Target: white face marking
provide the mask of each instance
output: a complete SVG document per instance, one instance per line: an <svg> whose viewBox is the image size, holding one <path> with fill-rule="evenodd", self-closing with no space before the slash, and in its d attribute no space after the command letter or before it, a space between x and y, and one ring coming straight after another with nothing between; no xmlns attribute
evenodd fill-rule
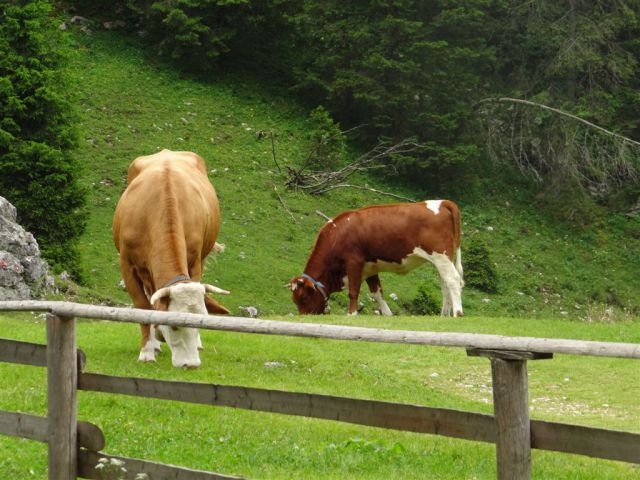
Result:
<svg viewBox="0 0 640 480"><path fill-rule="evenodd" d="M435 215L439 214L440 206L441 206L442 200L429 200L425 202L426 204L426 208L434 212Z"/></svg>
<svg viewBox="0 0 640 480"><path fill-rule="evenodd" d="M197 329L193 328L172 328L168 326L162 325L159 328L172 353L172 363L174 367L187 367L194 368L200 366L200 360L198 350L198 343L199 335ZM170 287L170 294L169 311L190 313L207 314L204 298L205 294L205 289L202 284L195 282L188 283L180 283Z"/></svg>

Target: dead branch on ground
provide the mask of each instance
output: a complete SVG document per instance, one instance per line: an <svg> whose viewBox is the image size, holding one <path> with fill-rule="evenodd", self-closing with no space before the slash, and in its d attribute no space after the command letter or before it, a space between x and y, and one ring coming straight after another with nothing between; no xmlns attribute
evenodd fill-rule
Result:
<svg viewBox="0 0 640 480"><path fill-rule="evenodd" d="M395 155L408 154L422 150L422 146L410 140L404 140L394 145L380 144L347 165L335 171L327 171L305 172L306 165L298 169L287 166L287 179L285 184L289 187L297 188L315 195L321 194L336 188L357 187L343 182L354 173L375 169L392 167L382 162ZM379 191L376 193L384 193Z"/></svg>

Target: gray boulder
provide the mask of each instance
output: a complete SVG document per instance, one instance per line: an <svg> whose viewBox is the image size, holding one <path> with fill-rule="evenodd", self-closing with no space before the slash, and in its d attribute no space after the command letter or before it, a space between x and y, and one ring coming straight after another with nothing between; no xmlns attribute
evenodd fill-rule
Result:
<svg viewBox="0 0 640 480"><path fill-rule="evenodd" d="M47 264L41 257L38 245L32 234L26 231L16 223L17 213L16 208L4 198L0 196L0 300L25 300L40 296L45 290L53 287L54 281Z"/></svg>

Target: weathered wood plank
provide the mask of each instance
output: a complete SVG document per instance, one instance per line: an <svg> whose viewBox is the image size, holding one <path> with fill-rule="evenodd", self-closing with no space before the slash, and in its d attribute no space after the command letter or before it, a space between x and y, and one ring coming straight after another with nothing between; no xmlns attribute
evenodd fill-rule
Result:
<svg viewBox="0 0 640 480"><path fill-rule="evenodd" d="M117 377L95 374L81 373L78 380L78 389L187 402L325 419L384 428L441 435L472 440L495 442L495 430L493 417L476 413L387 402L354 399L322 395L220 385L164 381L139 378Z"/></svg>
<svg viewBox="0 0 640 480"><path fill-rule="evenodd" d="M531 476L531 448L528 397L527 363L523 360L506 360L499 358L491 358L495 423L497 432L496 445L497 471L499 480L529 480Z"/></svg>
<svg viewBox="0 0 640 480"><path fill-rule="evenodd" d="M122 462L126 470L122 477L117 477L126 480L136 480L136 476L142 473L147 475L147 480L237 480L243 477L232 476L180 467L172 465L118 456L110 455L100 452L93 452L81 449L78 454L78 474L79 478L94 480L102 480L106 477L95 468L101 459L116 459Z"/></svg>
<svg viewBox="0 0 640 480"><path fill-rule="evenodd" d="M0 362L12 363L42 367L46 367L46 345L12 340L0 338ZM77 359L80 370L84 369L86 362L86 354L81 350L77 348Z"/></svg>
<svg viewBox="0 0 640 480"><path fill-rule="evenodd" d="M104 435L101 429L94 424L84 421L77 421L77 435L78 447L82 447L91 451L99 451L103 449L106 443Z"/></svg>
<svg viewBox="0 0 640 480"><path fill-rule="evenodd" d="M505 360L530 360L549 359L553 358L553 354L551 353L532 352L522 351L500 350L491 349L467 348L466 350L468 356L484 357L489 358L499 358Z"/></svg>
<svg viewBox="0 0 640 480"><path fill-rule="evenodd" d="M640 434L636 433L607 430L575 425L564 424L535 420L531 420L531 444L532 448L561 452L578 454L592 457L640 464Z"/></svg>
<svg viewBox="0 0 640 480"><path fill-rule="evenodd" d="M0 362L4 362L44 367L46 364L46 345L32 343L5 339L0 339Z"/></svg>
<svg viewBox="0 0 640 480"><path fill-rule="evenodd" d="M48 480L75 480L77 471L77 402L76 398L77 390L77 356L75 340L75 319L47 314L46 326L47 334L47 383L48 405Z"/></svg>
<svg viewBox="0 0 640 480"><path fill-rule="evenodd" d="M483 334L416 331L388 330L358 327L252 319L240 317L203 315L87 305L68 302L36 301L0 301L0 311L48 311L57 315L111 320L133 323L150 323L228 331L263 334L391 343L416 344L439 346L539 352L640 359L640 344L572 340L529 337L513 337Z"/></svg>
<svg viewBox="0 0 640 480"><path fill-rule="evenodd" d="M46 417L37 416L23 413L3 411L0 411L0 434L18 437L41 442L48 442L48 422Z"/></svg>
<svg viewBox="0 0 640 480"><path fill-rule="evenodd" d="M45 417L16 412L0 411L0 434L5 435L18 437L41 442L48 442L48 419ZM79 421L77 431L78 445L93 451L98 451L103 449L105 445L105 438L103 432L95 425L88 422Z"/></svg>

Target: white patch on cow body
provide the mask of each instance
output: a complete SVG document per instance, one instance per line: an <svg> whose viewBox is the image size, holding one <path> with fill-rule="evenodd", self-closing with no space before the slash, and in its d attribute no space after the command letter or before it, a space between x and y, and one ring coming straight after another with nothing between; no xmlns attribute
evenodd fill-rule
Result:
<svg viewBox="0 0 640 480"><path fill-rule="evenodd" d="M428 253L420 247L415 247L413 251L399 262L389 262L378 260L374 262L366 262L363 267L362 280L381 272L390 272L400 274L405 274L428 261L435 266L439 274L443 300L441 314L446 315L460 316L463 314L461 298L461 292L464 284L462 278L461 251L457 249L455 265L445 253L439 252ZM372 292L380 307L381 311L384 315L391 314L388 306L379 292ZM376 296L376 294L380 295L380 299L384 302L384 306Z"/></svg>
<svg viewBox="0 0 640 480"><path fill-rule="evenodd" d="M375 262L365 262L363 269L362 280L381 272L389 272L399 274L405 274L425 263L428 260L422 255L416 252L418 251L425 252L417 246L413 252L403 259L400 263L378 260Z"/></svg>
<svg viewBox="0 0 640 480"><path fill-rule="evenodd" d="M442 201L443 200L429 200L425 202L426 204L426 208L432 211L433 211L434 214L438 215Z"/></svg>
<svg viewBox="0 0 640 480"><path fill-rule="evenodd" d="M391 316L393 315L388 305L384 299L381 290L376 290L378 291L372 292L372 296L377 302L380 309L380 312L385 316Z"/></svg>

